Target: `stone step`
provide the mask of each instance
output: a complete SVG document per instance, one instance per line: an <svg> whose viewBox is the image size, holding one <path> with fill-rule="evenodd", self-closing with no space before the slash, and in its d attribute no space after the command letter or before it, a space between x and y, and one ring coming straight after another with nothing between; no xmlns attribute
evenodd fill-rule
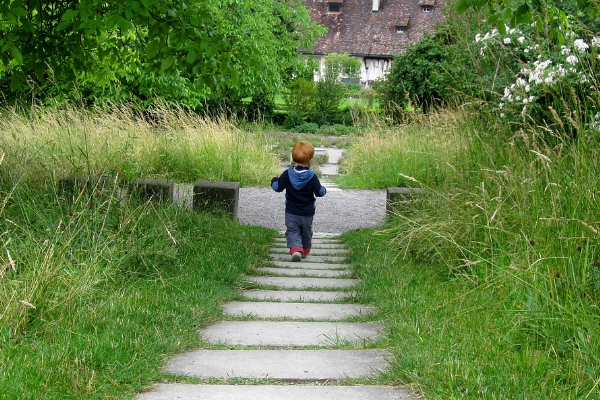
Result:
<svg viewBox="0 0 600 400"><path fill-rule="evenodd" d="M245 346L302 347L303 346L331 347L353 343L360 343L377 339L383 330L382 324L374 322L361 323L341 322L287 322L265 321L221 321L210 325L201 331L202 338L209 343Z"/></svg>
<svg viewBox="0 0 600 400"><path fill-rule="evenodd" d="M179 375L191 376L203 379L218 378L269 379L292 380L337 380L347 378L361 378L370 377L386 369L388 365L386 359L390 354L381 350L322 350L199 350L191 351L177 355L170 359L165 368L166 372Z"/></svg>
<svg viewBox="0 0 600 400"><path fill-rule="evenodd" d="M212 385L190 384L163 384L156 387L152 391L143 393L138 396L138 400L171 400L175 399L192 400L307 400L404 400L414 399L407 390L391 387L367 386L338 386L286 385Z"/></svg>
<svg viewBox="0 0 600 400"><path fill-rule="evenodd" d="M338 278L343 277L349 277L352 275L352 271L344 270L332 270L320 269L298 268L280 268L264 267L260 267L255 270L274 276L295 276L318 277Z"/></svg>
<svg viewBox="0 0 600 400"><path fill-rule="evenodd" d="M303 259L303 262L308 261L308 262L327 263L343 263L347 258L343 256L326 256L328 255L322 256L314 255L310 254L307 259ZM279 261L290 261L291 257L289 254L279 253L274 253L269 255L272 260Z"/></svg>
<svg viewBox="0 0 600 400"><path fill-rule="evenodd" d="M345 255L351 253L346 249L311 249L311 253L308 257L312 255L322 255L320 256L329 255ZM270 253L285 254L289 254L289 249L286 247L274 247L269 249Z"/></svg>
<svg viewBox="0 0 600 400"><path fill-rule="evenodd" d="M313 237L312 242L313 245L326 244L331 244L329 243L338 244L343 244L343 242L339 239L334 237L328 238L317 238ZM287 241L285 237L281 237L283 238L276 238L275 237L274 242L279 244L284 243L282 244L287 244Z"/></svg>
<svg viewBox="0 0 600 400"><path fill-rule="evenodd" d="M247 299L266 300L285 302L295 302L302 301L307 302L324 301L335 301L344 299L350 296L352 294L348 292L314 291L302 291L298 290L294 291L287 291L283 290L279 291L275 290L245 290L240 293Z"/></svg>
<svg viewBox="0 0 600 400"><path fill-rule="evenodd" d="M334 243L313 243L313 249L346 249L346 247L344 244ZM272 245L277 248L284 248L288 250L289 253L289 248L288 248L286 243L278 243L276 242Z"/></svg>
<svg viewBox="0 0 600 400"><path fill-rule="evenodd" d="M297 319L328 320L332 321L345 319L358 316L371 314L375 312L375 308L366 305L358 304L330 304L308 303L255 302L229 302L224 305L223 310L224 314L230 316L245 317L249 316L261 318L284 318Z"/></svg>
<svg viewBox="0 0 600 400"><path fill-rule="evenodd" d="M351 264L329 263L321 263L313 262L312 258L307 258L301 262L283 261L275 261L270 263L276 267L285 268L294 268L317 269L335 270L338 269L351 269ZM311 261L305 261L309 259Z"/></svg>
<svg viewBox="0 0 600 400"><path fill-rule="evenodd" d="M327 289L328 288L334 289L338 288L349 288L354 286L361 282L359 279L347 279L325 278L311 278L289 277L276 277L254 276L250 276L245 278L251 282L257 283L263 285L270 285L285 289L294 289L317 288Z"/></svg>

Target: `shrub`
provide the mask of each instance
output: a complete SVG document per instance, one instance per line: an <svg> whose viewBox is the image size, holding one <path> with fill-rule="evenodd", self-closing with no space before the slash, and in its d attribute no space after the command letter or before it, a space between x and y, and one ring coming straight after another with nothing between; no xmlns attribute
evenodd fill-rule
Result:
<svg viewBox="0 0 600 400"><path fill-rule="evenodd" d="M298 126L293 129L295 132L306 133L316 134L319 130L319 125L315 123L310 122L306 122Z"/></svg>
<svg viewBox="0 0 600 400"><path fill-rule="evenodd" d="M424 39L410 46L406 53L395 59L386 81L381 82L377 87L383 98L383 107L391 116L410 105L410 102L419 106L426 112L433 107L444 104L448 96L447 90L449 77L442 72L447 69L447 50L437 37L426 36Z"/></svg>
<svg viewBox="0 0 600 400"><path fill-rule="evenodd" d="M287 115L285 119L283 124L286 128L290 129L295 128L307 122L307 117L305 113L301 111L295 110L291 110Z"/></svg>

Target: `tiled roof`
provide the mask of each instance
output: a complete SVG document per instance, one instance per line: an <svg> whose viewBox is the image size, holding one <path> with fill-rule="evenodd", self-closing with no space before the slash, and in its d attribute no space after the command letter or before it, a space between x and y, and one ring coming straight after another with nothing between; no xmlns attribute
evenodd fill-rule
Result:
<svg viewBox="0 0 600 400"><path fill-rule="evenodd" d="M433 32L433 25L443 21L442 0L380 0L378 12L373 12L373 0L304 0L303 4L311 10L311 19L315 22L328 27L328 32L313 46L312 51L317 54L338 53L348 53L361 56L391 56L403 53L410 44L421 39L425 30ZM329 13L329 3L341 4L340 12ZM397 32L396 27L409 27L401 33ZM431 12L422 12L423 6L429 8Z"/></svg>

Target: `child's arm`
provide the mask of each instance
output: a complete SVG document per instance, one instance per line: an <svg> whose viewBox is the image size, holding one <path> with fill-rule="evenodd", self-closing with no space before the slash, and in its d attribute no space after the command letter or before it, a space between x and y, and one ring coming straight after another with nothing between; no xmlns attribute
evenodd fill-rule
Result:
<svg viewBox="0 0 600 400"><path fill-rule="evenodd" d="M284 173L282 173L280 177L276 177L272 178L271 182L271 186L274 191L278 192L282 192L285 188L286 187L288 178L287 171L284 171Z"/></svg>
<svg viewBox="0 0 600 400"><path fill-rule="evenodd" d="M315 175L313 179L313 186L314 190L313 191L315 196L318 197L323 197L326 193L326 187L322 186L319 180L316 175Z"/></svg>

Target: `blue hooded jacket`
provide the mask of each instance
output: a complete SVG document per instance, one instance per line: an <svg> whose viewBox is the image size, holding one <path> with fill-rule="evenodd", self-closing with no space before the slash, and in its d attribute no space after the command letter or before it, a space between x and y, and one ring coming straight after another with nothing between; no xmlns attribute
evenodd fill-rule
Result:
<svg viewBox="0 0 600 400"><path fill-rule="evenodd" d="M315 214L316 204L315 197L323 197L326 193L326 188L322 186L316 174L308 168L298 165L295 167L291 167L282 173L280 177L272 178L271 185L276 192L281 192L286 189L286 212L296 215L305 216L311 216Z"/></svg>

